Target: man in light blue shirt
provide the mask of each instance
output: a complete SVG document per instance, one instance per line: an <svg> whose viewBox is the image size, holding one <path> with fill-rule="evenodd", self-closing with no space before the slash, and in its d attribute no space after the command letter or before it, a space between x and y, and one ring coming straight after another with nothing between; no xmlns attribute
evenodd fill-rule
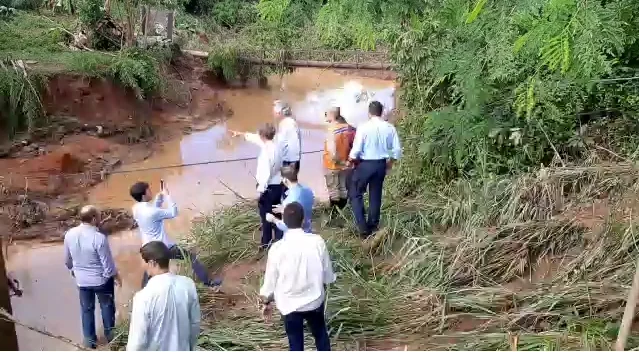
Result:
<svg viewBox="0 0 639 352"><path fill-rule="evenodd" d="M132 208L133 216L137 224L143 246L147 243L154 241L159 241L164 243L168 248L172 255L172 259L185 259L183 254L187 254L190 259L192 268L196 276L204 285L217 287L222 284L220 280L210 280L208 271L197 259L195 254L181 248L174 243L168 236L164 229L163 221L177 217L178 211L177 206L170 196L167 188L162 186L161 192L156 195L155 199L151 201L153 199L149 184L145 182L138 182L130 187L130 194L136 202ZM149 279L149 275L145 271L142 282L142 288L145 287ZM168 208L162 208L162 204L166 198L168 204Z"/></svg>
<svg viewBox="0 0 639 352"><path fill-rule="evenodd" d="M88 205L81 209L79 216L82 223L68 231L64 238L65 264L74 277L79 288L79 295L81 308L82 326L85 347L93 349L97 348L97 341L95 321L95 301L97 296L100 307L105 336L109 342L113 337L112 331L115 325L115 313L114 284L121 284L106 236L99 231L97 226L100 222L100 212L93 206Z"/></svg>
<svg viewBox="0 0 639 352"><path fill-rule="evenodd" d="M304 213L304 221L302 227L305 233L312 233L311 219L312 215L312 210L314 203L314 196L313 192L310 188L298 183L298 170L295 165L289 165L281 167L281 174L284 185L288 188L285 199L282 202L282 204L273 207L273 213L281 214L286 205L296 202L302 205ZM283 221L276 218L271 213L266 219L275 223L278 228L284 232L286 232L287 228Z"/></svg>
<svg viewBox="0 0 639 352"><path fill-rule="evenodd" d="M361 238L367 238L378 229L380 218L383 185L387 172L401 155L401 148L397 131L393 125L382 119L383 105L377 101L372 101L369 105L369 120L357 127L352 149L349 154L349 161L356 164L353 174L350 194L351 202ZM368 187L369 199L368 220L365 214L363 195Z"/></svg>

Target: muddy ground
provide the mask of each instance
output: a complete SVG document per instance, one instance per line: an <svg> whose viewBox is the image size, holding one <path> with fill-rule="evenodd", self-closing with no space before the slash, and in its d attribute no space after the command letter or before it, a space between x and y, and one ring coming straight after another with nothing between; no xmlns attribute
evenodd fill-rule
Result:
<svg viewBox="0 0 639 352"><path fill-rule="evenodd" d="M64 232L74 223L74 216L87 199L87 191L105 178L108 174L122 165L146 159L161 146L162 142L197 129L205 129L233 114L218 98L219 84L206 73L202 63L184 58L171 71L166 98L142 101L109 80L60 74L50 79L42 102L48 117L47 124L29 134L24 134L0 144L0 231L9 241L33 239L44 241L60 241ZM126 209L104 209L103 230L108 233L133 227L134 224Z"/></svg>
<svg viewBox="0 0 639 352"><path fill-rule="evenodd" d="M145 160L161 147L162 143L193 131L206 129L233 115L233 111L226 107L218 92L227 88L206 71L202 60L182 56L166 72L170 73L164 97L141 101L120 86L106 79L91 78L75 75L59 74L51 78L43 98L43 103L48 119L47 124L29 134L20 135L12 141L0 142L0 231L9 241L34 240L49 242L60 241L64 232L75 223L74 215L87 200L88 191L115 170L122 170L120 166ZM106 209L102 229L106 234L135 227L127 209ZM340 75L394 80L397 76L393 72L357 70L337 70Z"/></svg>

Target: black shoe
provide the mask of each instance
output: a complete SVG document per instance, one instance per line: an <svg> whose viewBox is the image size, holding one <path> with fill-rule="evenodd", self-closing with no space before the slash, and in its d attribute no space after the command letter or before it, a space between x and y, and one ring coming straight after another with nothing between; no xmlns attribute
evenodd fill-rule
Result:
<svg viewBox="0 0 639 352"><path fill-rule="evenodd" d="M368 239L371 235L371 233L369 232L360 232L359 235L360 238L364 240Z"/></svg>
<svg viewBox="0 0 639 352"><path fill-rule="evenodd" d="M337 207L340 209L344 209L348 203L348 199L347 198L343 198L338 201L337 202Z"/></svg>

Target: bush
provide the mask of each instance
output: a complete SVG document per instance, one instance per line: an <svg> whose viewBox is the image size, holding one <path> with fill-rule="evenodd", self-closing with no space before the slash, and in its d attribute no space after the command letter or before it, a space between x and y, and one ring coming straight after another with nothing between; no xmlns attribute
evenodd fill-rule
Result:
<svg viewBox="0 0 639 352"><path fill-rule="evenodd" d="M108 74L123 86L132 90L140 100L161 92L164 86L164 82L160 68L160 63L157 58L147 52L137 49L130 49L122 52L119 55L113 62L108 69Z"/></svg>
<svg viewBox="0 0 639 352"><path fill-rule="evenodd" d="M21 10L36 10L42 7L44 1L40 0L0 0L0 6L4 6L8 8L13 8Z"/></svg>
<svg viewBox="0 0 639 352"><path fill-rule="evenodd" d="M257 19L257 11L253 3L233 0L223 0L215 3L210 10L211 17L219 24L227 28L242 27L254 23Z"/></svg>
<svg viewBox="0 0 639 352"><path fill-rule="evenodd" d="M43 76L30 72L26 78L20 69L16 69L11 61L7 60L0 62L0 124L7 133L8 137L12 137L20 131L25 130L29 133L42 122L44 121L44 111L40 97L43 90L45 81Z"/></svg>

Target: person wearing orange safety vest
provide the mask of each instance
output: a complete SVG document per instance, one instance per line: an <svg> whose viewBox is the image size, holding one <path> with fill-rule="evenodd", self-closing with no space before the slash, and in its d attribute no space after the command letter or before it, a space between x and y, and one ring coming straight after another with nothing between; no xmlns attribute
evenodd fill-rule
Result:
<svg viewBox="0 0 639 352"><path fill-rule="evenodd" d="M341 116L339 107L332 107L326 114L326 118L329 125L326 138L323 159L323 164L325 171L325 180L329 195L331 207L341 209L345 207L348 202L348 190L353 167L347 166L348 156L352 147L355 136L355 129L347 123L345 119Z"/></svg>

